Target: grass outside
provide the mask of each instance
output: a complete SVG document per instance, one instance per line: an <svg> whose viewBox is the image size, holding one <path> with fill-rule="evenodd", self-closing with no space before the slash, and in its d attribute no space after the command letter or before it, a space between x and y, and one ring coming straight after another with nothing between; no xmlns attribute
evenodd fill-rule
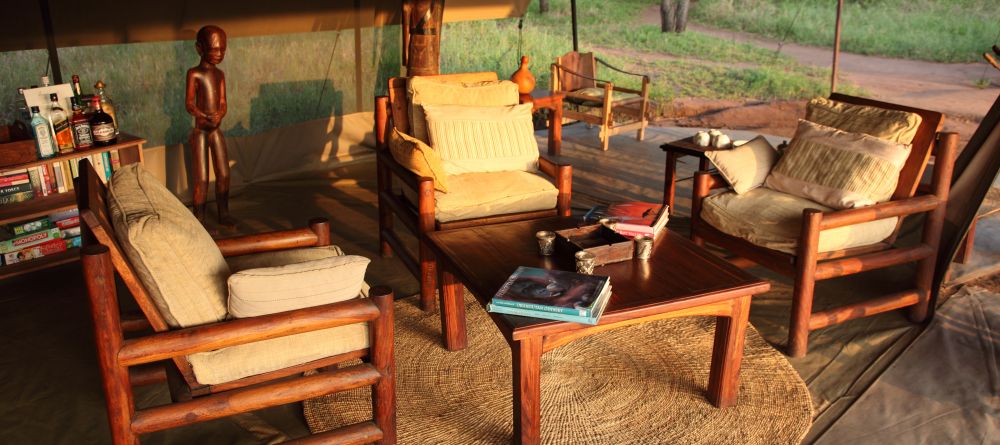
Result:
<svg viewBox="0 0 1000 445"><path fill-rule="evenodd" d="M1000 4L995 0L846 0L843 8L841 49L846 52L942 62L982 62L981 55L995 43L1000 32ZM837 2L830 0L700 0L691 4L690 20L709 26L744 31L803 44L832 47Z"/></svg>
<svg viewBox="0 0 1000 445"><path fill-rule="evenodd" d="M641 14L651 3L644 0L578 0L580 51L593 51L602 59L625 70L651 76L651 96L660 103L682 97L703 97L733 99L803 99L828 94L829 70L801 65L788 57L750 45L692 32L679 34L661 33L658 26L642 24ZM518 18L445 24L442 41L442 72L455 72L492 70L504 77L516 70L519 62L518 41ZM553 1L548 14L539 14L537 2L532 2L524 19L520 51L531 58L530 67L537 80L538 88L549 88L550 66L557 56L572 50L569 1ZM640 84L638 78L598 68L599 75L620 85L636 87ZM848 86L844 92L855 91Z"/></svg>

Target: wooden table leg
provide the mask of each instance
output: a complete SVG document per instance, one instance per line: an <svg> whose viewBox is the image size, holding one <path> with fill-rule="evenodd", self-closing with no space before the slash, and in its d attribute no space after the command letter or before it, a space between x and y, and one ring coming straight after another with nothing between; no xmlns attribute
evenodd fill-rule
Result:
<svg viewBox="0 0 1000 445"><path fill-rule="evenodd" d="M548 154L551 155L556 156L560 155L561 149L561 132L563 113L561 100L551 110L550 116L548 142Z"/></svg>
<svg viewBox="0 0 1000 445"><path fill-rule="evenodd" d="M730 317L716 317L716 327L708 388L708 400L719 408L729 407L735 405L738 397L739 379L739 372L744 349L746 327L748 323L751 295L732 300L732 311Z"/></svg>
<svg viewBox="0 0 1000 445"><path fill-rule="evenodd" d="M668 206L668 214L673 216L675 212L674 203L676 187L676 168L677 160L681 155L675 152L667 150L664 181L664 196L663 198L664 204Z"/></svg>
<svg viewBox="0 0 1000 445"><path fill-rule="evenodd" d="M466 315L465 311L463 285L456 278L446 267L439 267L439 279L440 287L439 291L441 302L441 319L442 329L446 350L455 351L463 349L467 346Z"/></svg>
<svg viewBox="0 0 1000 445"><path fill-rule="evenodd" d="M709 170L711 166L710 162L707 158L703 157L699 157L699 171L707 171Z"/></svg>
<svg viewBox="0 0 1000 445"><path fill-rule="evenodd" d="M513 382L513 444L518 445L534 445L540 443L540 364L542 352L542 342L541 338L534 337L512 342Z"/></svg>

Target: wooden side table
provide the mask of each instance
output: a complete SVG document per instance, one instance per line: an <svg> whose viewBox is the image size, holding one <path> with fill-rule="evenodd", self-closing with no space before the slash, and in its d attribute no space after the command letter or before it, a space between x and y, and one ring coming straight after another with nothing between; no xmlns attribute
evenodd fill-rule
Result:
<svg viewBox="0 0 1000 445"><path fill-rule="evenodd" d="M693 156L699 158L699 170L708 170L711 164L705 154L708 151L718 150L718 148L707 146L701 146L694 143L690 137L665 143L660 146L661 150L665 151L667 156L666 160L664 182L664 192L663 201L668 207L668 211L671 216L675 213L674 204L676 188L676 168L677 160L683 156Z"/></svg>
<svg viewBox="0 0 1000 445"><path fill-rule="evenodd" d="M532 102L534 111L541 109L547 109L551 110L549 121L548 150L549 155L557 156L560 155L561 143L561 130L562 122L564 93L537 90L528 95L521 95L520 99L520 103Z"/></svg>

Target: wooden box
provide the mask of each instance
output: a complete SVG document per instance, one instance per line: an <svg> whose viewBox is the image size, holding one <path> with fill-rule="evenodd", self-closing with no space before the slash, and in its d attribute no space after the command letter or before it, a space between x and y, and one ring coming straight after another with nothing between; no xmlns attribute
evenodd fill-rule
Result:
<svg viewBox="0 0 1000 445"><path fill-rule="evenodd" d="M634 248L632 240L615 232L606 226L597 224L556 231L556 251L564 255L572 255L581 250L585 250L594 254L596 258L596 266L617 262L631 260L634 253Z"/></svg>

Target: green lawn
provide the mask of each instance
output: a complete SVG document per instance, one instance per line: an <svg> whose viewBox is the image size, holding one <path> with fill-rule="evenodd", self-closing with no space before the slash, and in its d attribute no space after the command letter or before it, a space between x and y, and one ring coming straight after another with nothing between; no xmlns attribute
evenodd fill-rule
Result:
<svg viewBox="0 0 1000 445"><path fill-rule="evenodd" d="M847 52L943 62L967 62L982 61L981 53L989 50L1000 34L1000 2L996 0L845 0L842 23L842 50ZM692 4L690 20L706 25L749 32L809 45L833 46L836 0L701 0Z"/></svg>

